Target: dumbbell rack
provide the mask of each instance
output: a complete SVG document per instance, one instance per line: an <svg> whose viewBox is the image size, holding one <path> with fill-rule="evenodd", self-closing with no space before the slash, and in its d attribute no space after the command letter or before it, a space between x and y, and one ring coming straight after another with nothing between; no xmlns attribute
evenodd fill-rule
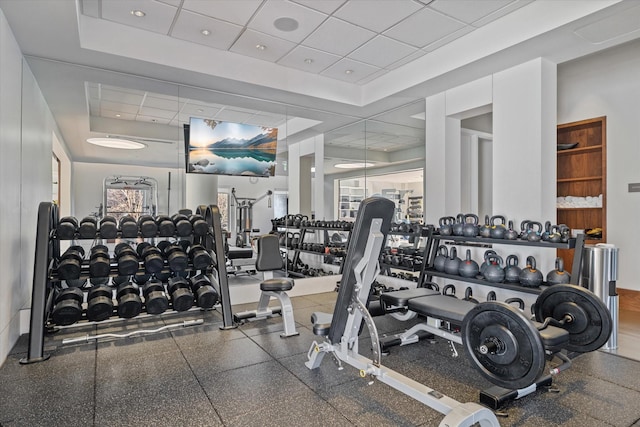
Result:
<svg viewBox="0 0 640 427"><path fill-rule="evenodd" d="M537 295L542 292L542 288L528 288L515 283L497 283L475 278L469 278L438 271L433 267L438 247L442 240L451 242L458 245L480 246L490 248L493 244L551 248L558 249L575 249L572 264L571 277L572 283L577 284L581 275L584 240L584 235L580 234L575 238L571 238L565 243L552 243L544 241L534 242L519 240L496 239L480 237L452 236L454 235L444 236L439 234L436 229L430 228L427 234L427 240L423 265L419 279L419 286L423 286L435 276L443 278L499 288Z"/></svg>
<svg viewBox="0 0 640 427"><path fill-rule="evenodd" d="M414 225L417 229L411 232L393 231L389 231L388 238L392 236L408 236L413 237L414 241L412 249L416 250L415 255L412 255L411 258L418 257L423 257L423 262L419 265L414 264L410 267L400 265L396 265L384 262L384 258L380 261L381 273L387 276L392 276L391 270L399 270L409 272L420 272L422 269L428 253L426 244L423 250L418 251L421 239L427 237L427 229L431 227L415 224Z"/></svg>
<svg viewBox="0 0 640 427"><path fill-rule="evenodd" d="M55 263L60 257L60 240L55 233L59 217L57 206L50 202L41 202L38 211L32 297L29 340L27 357L20 360L20 364L29 364L43 361L48 359L50 355L44 353L44 335L50 326L48 322L53 306L54 294L54 284L60 281L55 268ZM207 206L202 205L197 208L196 213L202 215L209 226L209 231L206 236L200 237L193 236L194 242L198 240L208 250L213 252L212 264L205 272L211 276L215 270L218 279L211 282L217 284L220 304L222 309L223 324L220 329L228 329L236 327L233 320L225 262L224 244L219 209L214 205ZM83 263L82 268L81 278L88 278L88 266ZM111 266L110 278L118 275L117 267Z"/></svg>

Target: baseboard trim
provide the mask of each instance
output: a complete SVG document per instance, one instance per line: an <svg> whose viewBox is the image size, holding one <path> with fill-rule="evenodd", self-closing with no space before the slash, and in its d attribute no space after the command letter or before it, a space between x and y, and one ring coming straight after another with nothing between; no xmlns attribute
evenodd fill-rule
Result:
<svg viewBox="0 0 640 427"><path fill-rule="evenodd" d="M619 308L622 310L626 310L640 312L640 291L618 288L617 287L617 291L619 296Z"/></svg>

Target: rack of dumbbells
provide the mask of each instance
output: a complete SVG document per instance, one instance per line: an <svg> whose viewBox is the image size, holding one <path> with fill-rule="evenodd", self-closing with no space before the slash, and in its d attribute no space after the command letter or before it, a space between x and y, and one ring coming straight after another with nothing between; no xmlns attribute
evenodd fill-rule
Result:
<svg viewBox="0 0 640 427"><path fill-rule="evenodd" d="M410 281L418 281L419 276L412 273L421 272L425 255L426 245L421 248L421 238L427 236L427 230L428 226L415 223L392 223L388 235L388 240L387 244L383 249L380 256L380 265L382 274L388 276ZM396 240L398 239L409 243L405 245L389 244L389 240Z"/></svg>
<svg viewBox="0 0 640 427"><path fill-rule="evenodd" d="M39 207L37 228L28 355L20 363L32 363L49 359L44 353L44 336L46 332L68 327L79 322L103 322L110 318L130 319L134 317L155 316L165 313L176 313L199 309L221 308L224 329L234 327L229 296L219 209L215 206L199 206L193 215L176 214L172 216L140 216L137 220L130 216L123 216L119 221L107 215L99 221L91 216L78 221L75 217L58 218L57 206L49 202L42 202ZM92 240L88 251L80 244L82 240ZM69 241L69 247L61 253L61 241ZM111 251L107 245L116 244Z"/></svg>

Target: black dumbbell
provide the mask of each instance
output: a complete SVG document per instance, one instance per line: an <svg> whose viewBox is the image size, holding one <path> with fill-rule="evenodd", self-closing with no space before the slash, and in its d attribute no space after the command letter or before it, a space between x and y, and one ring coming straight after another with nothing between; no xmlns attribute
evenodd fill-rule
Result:
<svg viewBox="0 0 640 427"><path fill-rule="evenodd" d="M108 285L109 281L109 277L91 277L90 280L90 282L93 286Z"/></svg>
<svg viewBox="0 0 640 427"><path fill-rule="evenodd" d="M116 246L114 251L118 266L118 271L120 275L124 275L128 276L132 275L136 273L139 267L139 261L136 253L130 245L126 243L120 243Z"/></svg>
<svg viewBox="0 0 640 427"><path fill-rule="evenodd" d="M110 272L110 258L107 246L103 245L96 245L91 248L90 253L90 258L89 271L90 277L108 277Z"/></svg>
<svg viewBox="0 0 640 427"><path fill-rule="evenodd" d="M133 282L139 286L143 285L150 280L151 280L152 276L151 274L144 273L139 271L134 275L132 277Z"/></svg>
<svg viewBox="0 0 640 427"><path fill-rule="evenodd" d="M104 239L113 239L117 237L117 220L112 216L106 216L100 220L100 224L99 231L100 237Z"/></svg>
<svg viewBox="0 0 640 427"><path fill-rule="evenodd" d="M175 233L175 226L173 222L170 217L164 215L156 217L156 223L158 228L158 232L159 236L164 237L172 237Z"/></svg>
<svg viewBox="0 0 640 427"><path fill-rule="evenodd" d="M201 270L205 269L210 266L212 262L212 258L208 251L201 245L197 244L190 246L188 254L190 259L193 265L193 268L197 270Z"/></svg>
<svg viewBox="0 0 640 427"><path fill-rule="evenodd" d="M169 270L166 270L155 273L153 276L156 279L161 282L166 283L171 276L172 278L172 274Z"/></svg>
<svg viewBox="0 0 640 427"><path fill-rule="evenodd" d="M126 282L126 283L119 285L117 289L117 303L118 301L117 311L119 317L128 319L137 316L142 310L142 301L140 295L138 286L137 286L130 282Z"/></svg>
<svg viewBox="0 0 640 427"><path fill-rule="evenodd" d="M75 217L68 216L60 219L57 226L56 230L56 234L59 239L69 240L74 238L78 228L78 223Z"/></svg>
<svg viewBox="0 0 640 427"><path fill-rule="evenodd" d="M212 285L210 279L204 273L191 278L191 287L196 297L196 304L203 309L210 309L218 302L219 298L218 292L216 290Z"/></svg>
<svg viewBox="0 0 640 427"><path fill-rule="evenodd" d="M189 217L189 220L192 225L193 230L193 234L197 236L204 236L208 233L209 227L203 216L198 214L194 214Z"/></svg>
<svg viewBox="0 0 640 427"><path fill-rule="evenodd" d="M120 218L119 226L121 233L122 238L134 238L138 236L138 225L136 221L131 215L126 215Z"/></svg>
<svg viewBox="0 0 640 427"><path fill-rule="evenodd" d="M77 287L71 287L63 290L56 296L55 303L52 313L52 320L56 325L63 326L71 325L81 319L82 313L82 304L84 297L83 291Z"/></svg>
<svg viewBox="0 0 640 427"><path fill-rule="evenodd" d="M188 258L181 245L175 243L171 243L167 241L162 242L158 243L158 247L162 252L168 264L170 269L175 272L183 271L187 268L188 264Z"/></svg>
<svg viewBox="0 0 640 427"><path fill-rule="evenodd" d="M129 282L130 278L130 276L126 275L117 275L119 276L114 276L111 281L111 286L116 287L117 287L125 283Z"/></svg>
<svg viewBox="0 0 640 427"><path fill-rule="evenodd" d="M79 237L83 239L92 239L96 237L97 231L97 220L93 217L86 217L81 220L78 229Z"/></svg>
<svg viewBox="0 0 640 427"><path fill-rule="evenodd" d="M169 303L164 287L161 281L155 279L147 281L143 286L142 290L145 300L145 308L147 313L153 315L162 313L168 309Z"/></svg>
<svg viewBox="0 0 640 427"><path fill-rule="evenodd" d="M167 289L171 297L172 306L175 311L186 311L192 308L194 301L194 296L190 288L189 280L181 277L171 277L168 282Z"/></svg>
<svg viewBox="0 0 640 427"><path fill-rule="evenodd" d="M164 263L164 259L162 254L160 250L156 247L147 242L143 242L138 245L136 249L137 253L143 261L145 267L145 271L149 273L154 273L158 272L163 269Z"/></svg>
<svg viewBox="0 0 640 427"><path fill-rule="evenodd" d="M152 216L148 215L141 215L138 220L138 227L143 238L147 238L156 236L158 232L158 227Z"/></svg>
<svg viewBox="0 0 640 427"><path fill-rule="evenodd" d="M172 219L176 229L176 234L180 237L185 237L191 235L193 231L192 225L187 216L182 214L176 214L172 216Z"/></svg>
<svg viewBox="0 0 640 427"><path fill-rule="evenodd" d="M91 321L102 321L107 319L113 314L112 288L102 285L91 288L88 294L88 299L87 318Z"/></svg>
<svg viewBox="0 0 640 427"><path fill-rule="evenodd" d="M75 245L70 247L65 251L60 260L57 271L60 278L64 280L75 279L79 279L80 276L82 263L85 253L84 249L80 246Z"/></svg>

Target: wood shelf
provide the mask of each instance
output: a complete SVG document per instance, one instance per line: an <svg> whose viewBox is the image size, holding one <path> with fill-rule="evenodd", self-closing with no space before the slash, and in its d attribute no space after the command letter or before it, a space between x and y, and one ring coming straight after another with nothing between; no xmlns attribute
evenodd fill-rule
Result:
<svg viewBox="0 0 640 427"><path fill-rule="evenodd" d="M594 241L598 243L606 242L606 117L599 117L590 119L557 125L557 144L564 144L579 143L578 148L557 151L557 195L582 197L602 195L602 207L575 207L557 208L557 222L568 226L572 229L586 229L598 227L602 228L602 238ZM559 250L557 254L565 260L565 266L571 265L567 261L573 258L573 251Z"/></svg>

